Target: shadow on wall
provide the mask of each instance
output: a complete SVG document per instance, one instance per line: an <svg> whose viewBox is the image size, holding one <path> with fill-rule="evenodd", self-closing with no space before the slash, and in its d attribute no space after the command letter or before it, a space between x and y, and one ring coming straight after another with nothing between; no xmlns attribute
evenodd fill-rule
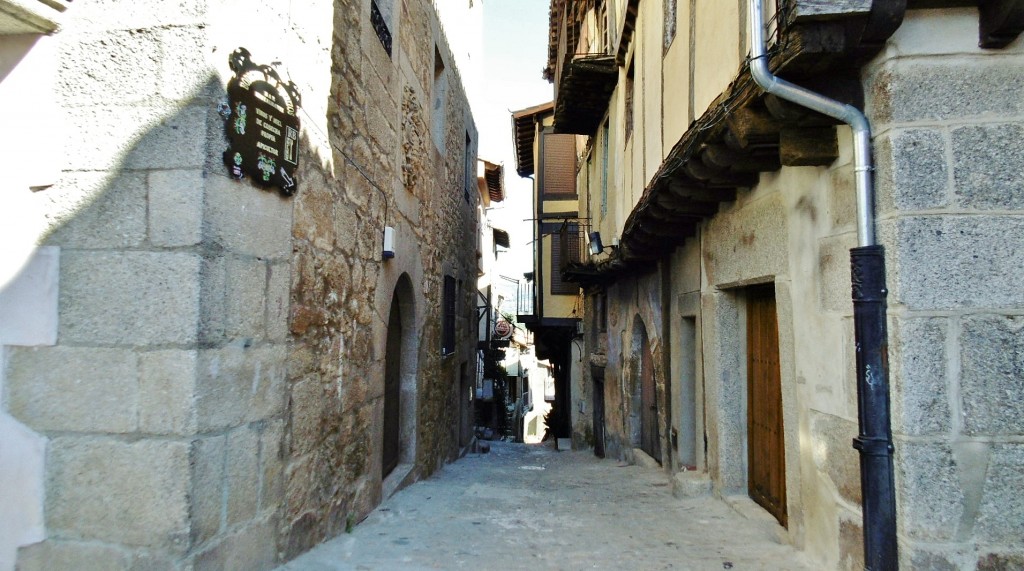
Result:
<svg viewBox="0 0 1024 571"><path fill-rule="evenodd" d="M0 423L0 463L0 499L13 495L0 517L0 569L12 568L17 547L19 569L57 568L61 561L107 561L116 569L141 561L191 561L199 568L223 568L229 560L246 568L268 568L278 561L277 541L285 500L285 437L290 403L286 370L292 258L292 201L229 176L221 156L227 145L218 106L226 96L219 79L210 77L176 103L154 98L149 106L90 106L86 98L67 105L67 152L60 181L23 201L43 235L24 232L17 238L42 244L32 260L0 287L0 379L4 398ZM303 133L299 160L310 169L322 169L324 163ZM89 77L61 77L70 91Z"/></svg>

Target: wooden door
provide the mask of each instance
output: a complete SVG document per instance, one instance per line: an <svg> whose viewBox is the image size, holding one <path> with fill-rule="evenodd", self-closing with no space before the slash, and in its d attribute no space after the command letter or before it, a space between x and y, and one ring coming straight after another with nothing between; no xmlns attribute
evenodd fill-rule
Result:
<svg viewBox="0 0 1024 571"><path fill-rule="evenodd" d="M660 463L661 459L661 453L658 420L658 411L653 361L646 335L642 341L641 352L641 449Z"/></svg>
<svg viewBox="0 0 1024 571"><path fill-rule="evenodd" d="M386 352L383 429L382 477L386 477L397 466L399 459L400 437L401 356L402 348L401 318L398 300L396 296L392 302L388 323Z"/></svg>
<svg viewBox="0 0 1024 571"><path fill-rule="evenodd" d="M750 497L766 509L783 525L787 525L783 420L778 331L774 288L761 288L751 291L747 306L747 331L748 429L748 486Z"/></svg>
<svg viewBox="0 0 1024 571"><path fill-rule="evenodd" d="M593 383L593 418L594 452L597 457L604 458L605 456L604 444L605 424L605 401L603 377L599 379L595 377Z"/></svg>

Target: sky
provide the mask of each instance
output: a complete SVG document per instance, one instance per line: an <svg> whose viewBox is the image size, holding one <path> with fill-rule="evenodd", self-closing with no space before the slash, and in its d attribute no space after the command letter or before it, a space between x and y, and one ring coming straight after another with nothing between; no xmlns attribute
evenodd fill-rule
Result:
<svg viewBox="0 0 1024 571"><path fill-rule="evenodd" d="M553 94L553 86L541 77L547 60L549 0L483 0L483 40L482 103L476 110L475 118L480 139L478 153L479 158L504 164L506 199L488 213L493 225L509 232L511 251L499 255L500 274L521 280L524 272L532 271L532 241L530 197L532 192L532 181L516 174L511 125L511 112L550 101Z"/></svg>

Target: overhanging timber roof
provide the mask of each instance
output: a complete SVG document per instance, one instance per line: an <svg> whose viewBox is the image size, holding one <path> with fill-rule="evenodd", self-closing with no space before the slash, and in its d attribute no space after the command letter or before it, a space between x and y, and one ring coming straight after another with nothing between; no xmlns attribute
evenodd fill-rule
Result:
<svg viewBox="0 0 1024 571"><path fill-rule="evenodd" d="M556 133L568 133L586 135L593 134L607 111L608 105L618 79L618 68L614 56L601 54L588 54L574 56L563 70L560 80L557 101L554 111L554 129Z"/></svg>
<svg viewBox="0 0 1024 571"><path fill-rule="evenodd" d="M614 281L620 274L646 271L656 267L656 262L697 232L700 223L715 214L721 202L734 200L737 189L756 185L761 172L777 170L783 166L831 165L839 153L834 131L836 121L766 94L753 82L746 64L733 82L690 127L669 152L625 222L618 247L608 256L567 266L562 279L590 286ZM877 52L902 21L904 0L874 0L869 18L859 12L846 18L790 20L770 59L770 67L792 81L846 103L863 108L862 86L857 76L859 66ZM822 37L841 38L839 42L826 43L813 41Z"/></svg>
<svg viewBox="0 0 1024 571"><path fill-rule="evenodd" d="M534 175L534 143L536 135L536 123L553 110L553 102L548 102L543 104L512 112L512 126L515 150L517 173L523 177Z"/></svg>

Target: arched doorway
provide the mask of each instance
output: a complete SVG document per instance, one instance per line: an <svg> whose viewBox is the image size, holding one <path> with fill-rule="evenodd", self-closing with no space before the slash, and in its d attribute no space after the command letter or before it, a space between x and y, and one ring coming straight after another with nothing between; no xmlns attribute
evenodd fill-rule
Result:
<svg viewBox="0 0 1024 571"><path fill-rule="evenodd" d="M383 402L381 459L382 479L386 479L400 465L413 463L415 444L416 378L416 361L418 341L414 331L415 311L412 284L407 274L403 274L399 279L394 291L389 312L386 337Z"/></svg>
<svg viewBox="0 0 1024 571"><path fill-rule="evenodd" d="M653 361L646 329L638 315L634 322L631 346L631 360L632 410L630 415L631 427L631 435L634 440L634 444L658 462L662 461L661 452L656 381Z"/></svg>

